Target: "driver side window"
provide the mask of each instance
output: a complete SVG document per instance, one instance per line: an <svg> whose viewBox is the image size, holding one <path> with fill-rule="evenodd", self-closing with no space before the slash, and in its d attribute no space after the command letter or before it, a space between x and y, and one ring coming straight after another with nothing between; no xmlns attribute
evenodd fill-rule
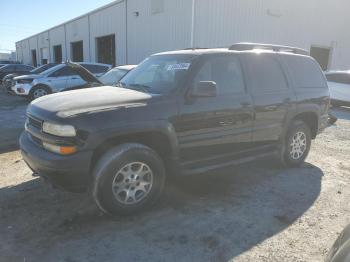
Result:
<svg viewBox="0 0 350 262"><path fill-rule="evenodd" d="M202 65L200 69L194 78L193 84L195 85L202 81L212 81L216 83L217 87L218 95L232 94L237 93L245 93L245 87L241 68L239 60L235 56L229 55L224 56L219 56L211 57L205 61Z"/></svg>

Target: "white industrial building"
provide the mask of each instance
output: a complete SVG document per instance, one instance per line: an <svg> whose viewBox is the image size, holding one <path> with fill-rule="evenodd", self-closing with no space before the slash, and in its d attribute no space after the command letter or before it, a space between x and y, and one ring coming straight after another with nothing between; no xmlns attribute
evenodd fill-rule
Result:
<svg viewBox="0 0 350 262"><path fill-rule="evenodd" d="M117 65L138 63L150 54L162 51L179 49L191 47L223 47L242 41L270 43L297 46L311 51L312 55L317 58L324 69L350 69L350 37L347 20L350 4L350 0L296 0L292 1L282 0L119 0L57 26L17 42L16 47L18 59L27 64L40 64L48 62L59 62L69 59L75 61L86 61L112 63Z"/></svg>

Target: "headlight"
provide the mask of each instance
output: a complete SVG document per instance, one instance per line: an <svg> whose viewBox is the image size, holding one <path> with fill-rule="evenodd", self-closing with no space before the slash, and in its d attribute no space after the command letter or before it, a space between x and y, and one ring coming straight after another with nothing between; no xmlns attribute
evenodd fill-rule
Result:
<svg viewBox="0 0 350 262"><path fill-rule="evenodd" d="M43 125L43 132L54 135L64 137L72 137L76 136L76 131L74 127L70 125L63 125L53 124L48 122L44 122Z"/></svg>

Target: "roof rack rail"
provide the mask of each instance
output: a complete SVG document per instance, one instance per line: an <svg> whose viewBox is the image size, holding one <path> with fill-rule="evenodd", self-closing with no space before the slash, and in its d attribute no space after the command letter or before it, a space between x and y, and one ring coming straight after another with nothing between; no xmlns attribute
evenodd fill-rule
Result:
<svg viewBox="0 0 350 262"><path fill-rule="evenodd" d="M295 47L279 45L266 44L258 43L253 43L244 42L240 43L237 43L229 47L229 50L243 51L257 49L262 49L271 50L277 52L289 52L297 54L305 55L309 55L309 53L307 50Z"/></svg>

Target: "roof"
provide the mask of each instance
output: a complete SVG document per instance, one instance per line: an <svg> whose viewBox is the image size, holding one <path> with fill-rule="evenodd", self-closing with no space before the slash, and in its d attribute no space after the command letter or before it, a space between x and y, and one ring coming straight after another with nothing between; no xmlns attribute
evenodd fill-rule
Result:
<svg viewBox="0 0 350 262"><path fill-rule="evenodd" d="M123 70L128 70L129 71L135 68L136 67L138 66L136 65L121 65L123 66L119 66L115 67L115 68Z"/></svg>

